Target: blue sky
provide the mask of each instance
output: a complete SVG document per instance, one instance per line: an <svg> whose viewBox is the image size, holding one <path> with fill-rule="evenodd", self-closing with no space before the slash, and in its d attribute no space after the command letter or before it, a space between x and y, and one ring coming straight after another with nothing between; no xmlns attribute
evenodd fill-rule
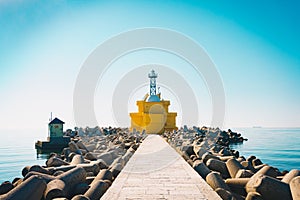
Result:
<svg viewBox="0 0 300 200"><path fill-rule="evenodd" d="M300 81L299 77L300 73L300 25L299 18L300 4L296 1L283 2L269 1L151 1L38 1L31 0L27 1L16 0L9 1L1 0L0 5L0 81L1 102L0 129L45 128L51 111L66 122L67 127L75 126L73 118L73 91L77 76L83 63L94 49L103 42L116 34L137 28L150 27L158 27L174 30L190 37L203 47L215 64L222 78L225 90L226 100L226 115L224 127L246 127L256 125L272 127L300 127ZM200 111L198 126L209 125L212 116L209 95L203 80L193 77L193 71L182 67L173 67L177 72L182 73L194 90L199 101L198 106ZM143 63L156 62L163 62L168 59L174 60L178 59L157 53L145 52L146 58L142 58L144 54L129 55L125 63L115 63L115 70L121 67L124 72L129 71L135 62ZM111 113L109 98L102 98L108 94L98 92L95 96L95 106L99 125L114 125ZM107 83L107 90L113 90L113 84ZM135 110L135 105L129 105L129 110ZM173 111L179 106L175 101ZM173 99L167 95L166 99ZM138 97L139 92L133 97Z"/></svg>

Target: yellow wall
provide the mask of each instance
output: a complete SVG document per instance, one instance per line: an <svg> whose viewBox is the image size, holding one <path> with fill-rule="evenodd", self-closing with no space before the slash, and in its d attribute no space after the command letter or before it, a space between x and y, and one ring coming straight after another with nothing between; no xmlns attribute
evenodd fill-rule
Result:
<svg viewBox="0 0 300 200"><path fill-rule="evenodd" d="M130 113L131 121L131 130L135 129L139 131L146 130L146 133L150 134L157 133L162 133L165 131L177 130L176 123L176 119L177 113L169 113L168 110L168 106L170 105L170 101L151 102L141 101L137 101L138 111L137 113Z"/></svg>

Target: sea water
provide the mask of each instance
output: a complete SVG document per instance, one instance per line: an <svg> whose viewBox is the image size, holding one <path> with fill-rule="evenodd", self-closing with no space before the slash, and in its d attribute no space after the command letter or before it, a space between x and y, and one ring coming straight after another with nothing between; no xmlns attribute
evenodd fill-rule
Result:
<svg viewBox="0 0 300 200"><path fill-rule="evenodd" d="M237 128L232 131L237 131L241 133L243 137L248 138L248 141L246 141L242 144L231 145L230 147L239 151L241 155L247 157L253 154L263 162L277 168L282 171L283 170L300 169L300 128Z"/></svg>
<svg viewBox="0 0 300 200"><path fill-rule="evenodd" d="M9 130L1 130L0 133L0 184L4 181L11 181L17 177L22 177L21 173L23 168L28 165L32 165L36 164L41 165L45 165L46 156L41 156L37 157L35 146L35 141L40 140L46 140L47 132L32 130L28 131L14 130L15 131Z"/></svg>
<svg viewBox="0 0 300 200"><path fill-rule="evenodd" d="M246 156L255 155L265 163L283 170L300 169L300 128L280 128L282 129L274 128L232 128L232 130L241 133L243 137L248 138L243 144L231 145L232 148L238 150L240 154ZM2 130L0 133L0 183L7 180L11 181L16 177L22 177L21 172L24 167L28 165L33 165L35 164L44 165L47 157L43 156L37 156L34 146L35 141L40 140L45 140L47 136L46 131L8 131Z"/></svg>

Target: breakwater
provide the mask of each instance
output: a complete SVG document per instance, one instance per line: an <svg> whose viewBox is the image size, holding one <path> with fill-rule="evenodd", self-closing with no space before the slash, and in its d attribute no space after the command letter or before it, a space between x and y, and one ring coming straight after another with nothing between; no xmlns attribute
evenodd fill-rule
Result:
<svg viewBox="0 0 300 200"><path fill-rule="evenodd" d="M300 168L300 128L233 128L233 130L240 132L245 137L249 139L248 142L233 144L230 145L231 148L239 151L241 155L248 157L254 155L260 158L263 162L282 170L291 170L295 168ZM14 131L8 130L0 130L0 183L6 181L12 181L14 177L20 177L22 176L21 172L23 167L27 165L44 165L44 164L48 156L39 156L38 159L32 142L45 138L45 133L47 130L15 130ZM82 129L81 133L86 131Z"/></svg>
<svg viewBox="0 0 300 200"><path fill-rule="evenodd" d="M289 172L285 170L281 171L278 169L262 162L260 159L253 155L246 158L237 151L229 148L230 144L244 141L241 135L230 130L224 131L217 129L212 129L205 127L200 128L196 127L189 129L186 127L177 131L165 133L163 135L168 143L179 152L182 156L215 191L224 199L244 199L248 200L257 199L266 199L279 200L283 199L290 200L300 199L299 193L300 187L300 170L294 169Z"/></svg>
<svg viewBox="0 0 300 200"><path fill-rule="evenodd" d="M65 199L96 199L104 193L118 174L126 164L126 161L135 151L146 136L144 133L132 133L125 129L116 128L104 129L95 128L93 129L80 129L78 137L60 154L54 154L47 160L46 165L32 165L24 167L22 171L23 175L16 178L12 181L8 181L1 184L0 189L1 199L9 199L23 197L30 199L52 198L56 196L64 196ZM230 131L224 131L216 129L194 127L189 129L186 127L177 131L165 133L162 135L169 144L178 151L203 179L224 199L291 199L293 194L295 200L299 195L299 178L294 178L299 176L299 170L296 169L287 171L277 169L264 163L253 155L244 157L237 151L230 148L234 143L244 141L243 135ZM125 160L126 154L129 155ZM34 188L34 192L30 192Z"/></svg>
<svg viewBox="0 0 300 200"><path fill-rule="evenodd" d="M108 128L102 132L90 130L85 132L81 131L80 136L71 141L68 148L65 148L61 154L51 154L45 166L37 165L25 166L22 171L22 177L15 178L12 182L6 181L0 185L0 199L52 199L61 197L69 199L99 199L110 186L112 182L117 176L146 136L146 134L137 132L129 132L128 129L114 128Z"/></svg>

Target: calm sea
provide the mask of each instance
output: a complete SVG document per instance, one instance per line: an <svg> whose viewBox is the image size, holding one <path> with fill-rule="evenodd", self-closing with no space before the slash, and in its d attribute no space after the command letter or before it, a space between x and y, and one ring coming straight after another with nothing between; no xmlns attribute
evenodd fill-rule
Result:
<svg viewBox="0 0 300 200"><path fill-rule="evenodd" d="M21 172L24 167L28 165L35 165L33 164L45 165L46 157L41 158L37 158L36 152L34 146L35 141L39 139L40 140L46 140L47 135L46 131L13 131L1 130L0 133L0 183L7 180L12 181L16 177L22 177Z"/></svg>
<svg viewBox="0 0 300 200"><path fill-rule="evenodd" d="M248 141L246 141L242 144L236 145L231 145L232 148L238 150L240 154L246 157L251 155L255 155L258 158L262 160L262 162L268 164L277 168L282 171L283 170L300 169L300 128L239 128L237 129L233 129L233 131L239 131L242 135L244 137L248 138Z"/></svg>
<svg viewBox="0 0 300 200"><path fill-rule="evenodd" d="M234 128L231 130L241 132L243 136L249 140L239 145L232 145L232 148L237 149L240 153L246 157L250 155L254 155L261 159L265 163L278 168L281 170L290 170L294 168L300 169L300 128L290 128L280 129L276 128ZM44 165L47 157L41 157L37 158L36 152L34 148L34 142L39 139L45 140L47 136L46 131L0 131L0 183L7 180L11 181L16 177L22 177L21 172L24 166L37 164Z"/></svg>

